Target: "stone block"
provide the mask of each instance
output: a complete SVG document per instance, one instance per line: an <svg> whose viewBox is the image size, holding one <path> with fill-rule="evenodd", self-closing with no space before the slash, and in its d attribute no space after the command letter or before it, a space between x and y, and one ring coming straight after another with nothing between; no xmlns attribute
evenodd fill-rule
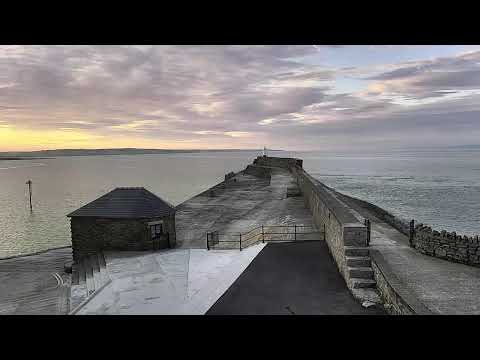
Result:
<svg viewBox="0 0 480 360"><path fill-rule="evenodd" d="M446 257L447 252L446 251L446 250L441 248L437 248L435 251L435 256L444 257Z"/></svg>

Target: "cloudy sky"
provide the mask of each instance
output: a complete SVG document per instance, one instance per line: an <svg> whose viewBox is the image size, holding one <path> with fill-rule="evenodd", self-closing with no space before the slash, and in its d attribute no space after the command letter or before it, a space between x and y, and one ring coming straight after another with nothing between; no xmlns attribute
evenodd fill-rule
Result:
<svg viewBox="0 0 480 360"><path fill-rule="evenodd" d="M0 151L31 150L63 148L101 148L124 147L162 148L259 148L264 146L292 150L381 149L470 144L480 144L480 46L277 46L0 46Z"/></svg>

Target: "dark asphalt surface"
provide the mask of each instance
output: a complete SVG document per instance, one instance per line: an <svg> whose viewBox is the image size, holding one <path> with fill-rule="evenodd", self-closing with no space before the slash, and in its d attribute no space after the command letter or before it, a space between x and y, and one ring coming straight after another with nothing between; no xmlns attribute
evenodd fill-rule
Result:
<svg viewBox="0 0 480 360"><path fill-rule="evenodd" d="M208 310L207 315L371 315L386 314L382 308L365 308L353 298L331 257L326 243L322 241L316 242L282 243L269 243L257 256L242 274L213 306Z"/></svg>

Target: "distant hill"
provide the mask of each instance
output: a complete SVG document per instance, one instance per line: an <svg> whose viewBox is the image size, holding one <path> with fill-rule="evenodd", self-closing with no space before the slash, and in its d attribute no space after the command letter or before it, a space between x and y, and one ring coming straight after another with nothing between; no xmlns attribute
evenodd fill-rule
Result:
<svg viewBox="0 0 480 360"><path fill-rule="evenodd" d="M456 149L480 149L480 145L470 144L472 145L459 145L449 146L449 148Z"/></svg>
<svg viewBox="0 0 480 360"><path fill-rule="evenodd" d="M28 158L68 156L84 156L107 155L130 155L153 154L178 153L188 153L211 152L227 152L246 151L251 152L253 151L262 152L264 149L219 149L205 150L197 149L183 150L161 149L149 149L127 148L120 148L116 149L61 149L49 150L31 151L9 152L0 152L0 159L19 159ZM269 151L284 151L282 150L276 150L266 149Z"/></svg>

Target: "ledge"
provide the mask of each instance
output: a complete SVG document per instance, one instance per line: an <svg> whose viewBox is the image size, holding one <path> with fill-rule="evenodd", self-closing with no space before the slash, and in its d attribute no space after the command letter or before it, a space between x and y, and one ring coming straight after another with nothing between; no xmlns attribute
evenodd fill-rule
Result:
<svg viewBox="0 0 480 360"><path fill-rule="evenodd" d="M108 285L113 281L110 279L108 279L101 287L97 289L79 304L72 310L67 314L69 315L73 315L77 314L79 310L80 310L88 303L101 291Z"/></svg>
<svg viewBox="0 0 480 360"><path fill-rule="evenodd" d="M4 257L0 258L0 262L2 260L6 260L24 257L32 256L42 254L50 251L68 248L70 248L73 246L69 245L65 245L67 246L63 246L51 248L39 251L33 253L16 255L12 256Z"/></svg>
<svg viewBox="0 0 480 360"><path fill-rule="evenodd" d="M301 168L296 168L297 172L302 174L310 182L313 189L322 200L325 205L333 214L341 224L350 224L348 225L354 224L359 227L365 227L354 215L349 207L335 195L333 191L318 180L314 178L303 169Z"/></svg>
<svg viewBox="0 0 480 360"><path fill-rule="evenodd" d="M422 303L418 299L398 278L390 266L385 260L382 254L378 250L370 249L370 253L371 259L375 264L381 273L391 290L407 309L411 311L413 315L434 315L435 313L430 310Z"/></svg>

